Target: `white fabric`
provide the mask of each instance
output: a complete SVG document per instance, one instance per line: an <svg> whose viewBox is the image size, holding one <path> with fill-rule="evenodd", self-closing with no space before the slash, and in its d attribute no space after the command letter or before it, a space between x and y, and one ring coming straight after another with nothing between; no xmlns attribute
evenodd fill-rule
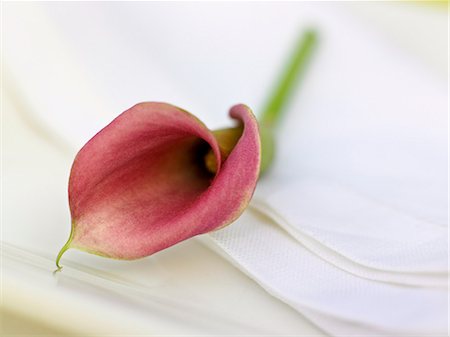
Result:
<svg viewBox="0 0 450 337"><path fill-rule="evenodd" d="M391 207L376 202L333 183L306 176L285 186L281 183L275 188L273 193L258 197L252 204L262 212L268 215L306 247L326 260L356 275L366 278L409 285L447 287L448 254L447 231L443 227L418 220Z"/></svg>
<svg viewBox="0 0 450 337"><path fill-rule="evenodd" d="M271 222L252 210L244 214L234 225L210 235L214 242L230 256L236 263L269 292L287 302L314 322L319 313L341 319L350 326L355 323L365 326L368 335L374 327L391 333L432 334L444 333L447 326L447 298L445 290L405 287L367 280L352 275L320 259ZM335 331L333 326L322 325L319 317L317 325L334 334L345 333L346 328ZM418 310L421 314L417 315Z"/></svg>
<svg viewBox="0 0 450 337"><path fill-rule="evenodd" d="M447 188L447 79L427 66L426 50L433 57L447 53L446 35L447 23L446 13L420 7L364 3L367 17L352 14L352 5L321 3L170 4L156 3L93 3L87 10L84 3L14 4L5 3L5 19L10 30L4 41L4 82L41 128L78 148L115 116L137 102L147 100L168 101L195 113L211 128L228 126L225 112L232 104L243 102L258 110L298 32L312 22L320 29L320 42L299 94L294 97L279 129L277 155L274 167L259 184L252 207L276 222L270 222L249 211L235 224L210 236L214 244L234 264L272 294L287 303L332 335L444 334L447 326ZM365 22L372 7L387 15L396 15L397 25L412 19L414 26L400 27L423 41L434 41L418 48L424 53L418 58L399 48L397 42Z"/></svg>

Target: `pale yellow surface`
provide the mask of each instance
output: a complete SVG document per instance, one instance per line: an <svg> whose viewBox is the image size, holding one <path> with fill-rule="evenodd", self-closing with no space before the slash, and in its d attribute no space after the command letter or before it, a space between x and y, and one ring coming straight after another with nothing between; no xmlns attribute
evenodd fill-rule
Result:
<svg viewBox="0 0 450 337"><path fill-rule="evenodd" d="M19 314L14 313L6 310L1 311L1 330L0 332L2 336L13 336L34 335L57 336L68 336L72 335L67 331L55 329L53 326L45 324L41 322L32 320L25 317Z"/></svg>

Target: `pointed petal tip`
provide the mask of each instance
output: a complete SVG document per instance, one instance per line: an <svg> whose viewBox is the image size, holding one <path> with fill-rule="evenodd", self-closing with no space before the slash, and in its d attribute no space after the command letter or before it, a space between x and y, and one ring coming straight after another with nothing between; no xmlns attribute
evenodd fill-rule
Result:
<svg viewBox="0 0 450 337"><path fill-rule="evenodd" d="M58 254L56 259L56 263L57 271L61 270L62 268L61 264L60 266L60 261L62 257L67 250L71 248L70 245L72 241L72 237L70 237L66 243L61 249Z"/></svg>
<svg viewBox="0 0 450 337"><path fill-rule="evenodd" d="M67 241L61 249L58 254L56 258L56 263L57 271L61 270L62 268L61 264L60 266L60 261L62 257L67 250L71 248L71 245L74 238L75 228L75 223L73 220L71 223L71 229L68 240Z"/></svg>

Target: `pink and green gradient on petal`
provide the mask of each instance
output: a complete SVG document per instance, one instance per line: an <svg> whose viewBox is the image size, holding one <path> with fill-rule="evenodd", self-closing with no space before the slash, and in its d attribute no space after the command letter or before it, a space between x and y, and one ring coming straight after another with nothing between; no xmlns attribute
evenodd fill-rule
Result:
<svg viewBox="0 0 450 337"><path fill-rule="evenodd" d="M238 121L235 127L211 131L193 115L171 104L150 102L137 104L120 115L90 140L78 153L72 166L69 183L69 202L72 220L72 228L70 237L57 256L56 265L60 268L59 261L66 250L73 248L116 259L135 259L147 256L194 236L214 231L232 223L245 209L250 201L260 174L268 169L274 157L274 143L275 128L297 81L304 70L316 40L315 31L307 31L300 40L287 67L261 115L260 126L248 106L240 104L231 108L230 116Z"/></svg>
<svg viewBox="0 0 450 337"><path fill-rule="evenodd" d="M230 116L238 121L238 126L230 129L233 136L239 130L232 149L228 147L227 137L222 139L223 147L213 134L204 124L191 114L170 104L148 102L138 104L123 113L91 139L77 154L72 167L69 183L69 201L72 219L72 231L69 240L59 254L57 263L66 249L74 248L117 259L135 259L150 255L196 235L216 230L233 222L243 211L251 199L259 175L261 152L258 124L251 110L246 105L236 105L230 111ZM207 167L206 158L210 152L214 154L214 171Z"/></svg>

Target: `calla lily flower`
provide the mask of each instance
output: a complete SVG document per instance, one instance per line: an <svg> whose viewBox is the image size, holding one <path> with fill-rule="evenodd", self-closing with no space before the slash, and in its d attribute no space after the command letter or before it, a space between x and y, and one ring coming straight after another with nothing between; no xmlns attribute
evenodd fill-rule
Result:
<svg viewBox="0 0 450 337"><path fill-rule="evenodd" d="M277 87L262 114L259 126L250 108L242 104L231 107L230 116L238 122L236 127L211 131L195 116L175 106L165 103L148 102L138 104L121 114L91 139L78 153L72 166L69 182L69 202L72 220L72 228L70 237L57 256L56 265L60 269L59 261L66 250L72 248L107 257L119 259L135 259L147 256L194 236L217 230L232 223L245 210L254 192L259 175L269 167L273 159L274 145L274 128L297 78L302 71L315 41L315 33L309 30L304 35Z"/></svg>
<svg viewBox="0 0 450 337"><path fill-rule="evenodd" d="M69 202L72 219L72 231L69 240L60 255L70 247L103 256L120 259L135 259L150 255L191 237L219 229L231 223L244 211L252 196L259 175L261 152L258 124L250 108L242 104L231 107L230 116L238 121L237 127L212 132L198 119L190 113L167 103L139 103L123 113L91 139L78 153L73 163L69 183Z"/></svg>

